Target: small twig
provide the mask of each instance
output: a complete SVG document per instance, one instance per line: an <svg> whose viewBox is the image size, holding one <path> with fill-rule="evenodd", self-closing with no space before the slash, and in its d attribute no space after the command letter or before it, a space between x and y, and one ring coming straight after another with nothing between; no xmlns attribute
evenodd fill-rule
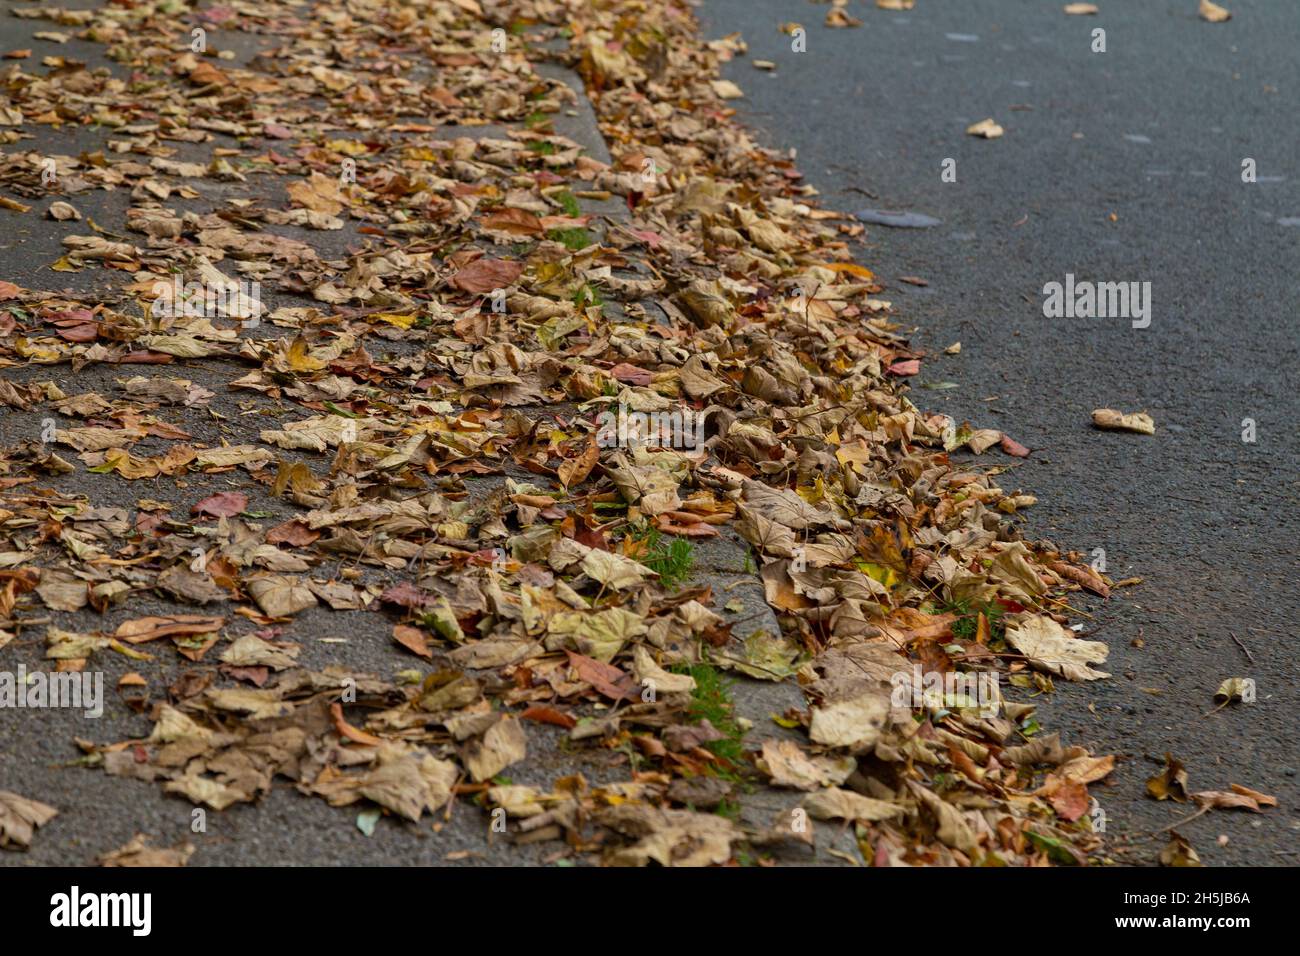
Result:
<svg viewBox="0 0 1300 956"><path fill-rule="evenodd" d="M1208 717L1222 710L1232 702L1232 698L1230 695L1223 703L1202 715L1202 719Z"/></svg>
<svg viewBox="0 0 1300 956"><path fill-rule="evenodd" d="M1189 503L1197 504L1208 507L1213 507L1213 503L1207 502L1197 499L1189 498L1173 494L1165 493L1165 497Z"/></svg>
<svg viewBox="0 0 1300 956"><path fill-rule="evenodd" d="M1233 640L1241 649L1253 665L1256 661L1247 646L1232 632L1229 632L1230 636Z"/></svg>
<svg viewBox="0 0 1300 956"><path fill-rule="evenodd" d="M466 776L462 771L458 776L451 789L451 793L444 812L444 822L450 822L454 806L456 801L457 791L461 784L465 780Z"/></svg>
<svg viewBox="0 0 1300 956"><path fill-rule="evenodd" d="M1086 612L1081 609L1075 608L1063 600L1044 594L1043 599L1052 603L1060 606L1076 614L1087 618L1094 621L1096 620L1095 616Z"/></svg>
<svg viewBox="0 0 1300 956"><path fill-rule="evenodd" d="M1206 813L1211 808L1208 803L1200 808L1197 812L1164 828L1159 829L1153 832L1155 834L1166 832L1172 830L1189 822Z"/></svg>
<svg viewBox="0 0 1300 956"><path fill-rule="evenodd" d="M558 824L560 820L558 811L561 808L557 807L552 809L522 820L517 825L520 833L527 833L551 824Z"/></svg>

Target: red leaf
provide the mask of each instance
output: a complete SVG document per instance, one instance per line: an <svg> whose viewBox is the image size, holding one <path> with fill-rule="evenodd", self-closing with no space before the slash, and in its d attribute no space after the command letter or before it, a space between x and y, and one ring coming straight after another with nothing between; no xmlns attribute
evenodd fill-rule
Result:
<svg viewBox="0 0 1300 956"><path fill-rule="evenodd" d="M1075 821L1086 812L1090 805L1090 799L1085 785L1076 783L1063 785L1047 798L1061 819L1071 822Z"/></svg>
<svg viewBox="0 0 1300 956"><path fill-rule="evenodd" d="M522 264L514 261L486 258L480 258L463 267L451 278L450 283L453 287L466 292L477 293L489 292L507 287L513 283L522 272Z"/></svg>
<svg viewBox="0 0 1300 956"><path fill-rule="evenodd" d="M243 512L248 504L248 496L241 492L219 492L200 501L192 507L191 513L195 515L206 515L214 517L233 517Z"/></svg>
<svg viewBox="0 0 1300 956"><path fill-rule="evenodd" d="M1009 455L1016 457L1025 458L1030 455L1031 449L1024 446L1004 434L1001 438L999 445L1002 451Z"/></svg>
<svg viewBox="0 0 1300 956"><path fill-rule="evenodd" d="M410 582L404 581L387 588L381 595L380 600L385 603L394 604L409 609L414 609L422 607L431 602L430 596L425 592Z"/></svg>
<svg viewBox="0 0 1300 956"><path fill-rule="evenodd" d="M627 230L633 235L644 242L649 248L654 249L663 244L663 237L656 232L649 230Z"/></svg>
<svg viewBox="0 0 1300 956"><path fill-rule="evenodd" d="M886 372L896 376L903 377L918 374L920 370L920 360L916 359L911 359L893 363L886 368Z"/></svg>
<svg viewBox="0 0 1300 956"><path fill-rule="evenodd" d="M266 539L267 543L274 544L287 543L297 547L305 546L312 543L321 536L321 532L309 528L301 521L293 519L271 528L267 533Z"/></svg>
<svg viewBox="0 0 1300 956"><path fill-rule="evenodd" d="M57 335L67 341L76 342L85 342L94 341L98 334L98 325L94 323L69 326L58 329Z"/></svg>
<svg viewBox="0 0 1300 956"><path fill-rule="evenodd" d="M93 341L97 336L99 327L93 313L88 310L82 309L67 311L48 312L43 315L44 320L56 327L56 334L67 341L80 342Z"/></svg>
<svg viewBox="0 0 1300 956"><path fill-rule="evenodd" d="M603 695L615 701L626 698L630 699L637 696L635 683L632 677L613 665L603 663L572 651L567 651L570 664L576 672L579 679L586 682Z"/></svg>
<svg viewBox="0 0 1300 956"><path fill-rule="evenodd" d="M233 679L246 681L259 688L263 686L269 678L270 674L269 666L238 666L222 665L220 669L222 673Z"/></svg>
<svg viewBox="0 0 1300 956"><path fill-rule="evenodd" d="M609 374L618 381L639 386L646 386L650 384L653 378L652 373L644 369L625 363L621 363L611 368Z"/></svg>
<svg viewBox="0 0 1300 956"><path fill-rule="evenodd" d="M555 725L569 730L576 725L577 721L571 714L560 711L548 705L532 704L520 715L524 719Z"/></svg>

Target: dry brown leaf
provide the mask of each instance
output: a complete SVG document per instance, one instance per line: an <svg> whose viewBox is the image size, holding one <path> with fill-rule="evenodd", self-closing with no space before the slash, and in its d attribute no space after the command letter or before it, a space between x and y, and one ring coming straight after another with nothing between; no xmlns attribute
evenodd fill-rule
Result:
<svg viewBox="0 0 1300 956"><path fill-rule="evenodd" d="M1113 409L1103 408L1092 411L1092 421L1097 428L1105 430L1119 430L1150 435L1155 434L1155 424L1151 416L1145 413L1124 413Z"/></svg>
<svg viewBox="0 0 1300 956"><path fill-rule="evenodd" d="M1004 128L991 118L990 117L973 124L966 129L966 134L987 139L993 139L1001 137L1005 132Z"/></svg>
<svg viewBox="0 0 1300 956"><path fill-rule="evenodd" d="M1209 0L1200 0L1198 11L1200 18L1208 22L1216 23L1225 22L1231 18L1232 14L1225 8Z"/></svg>
<svg viewBox="0 0 1300 956"><path fill-rule="evenodd" d="M54 818L59 813L55 808L34 800L28 799L10 791L0 790L0 849L27 849L30 845L34 832Z"/></svg>

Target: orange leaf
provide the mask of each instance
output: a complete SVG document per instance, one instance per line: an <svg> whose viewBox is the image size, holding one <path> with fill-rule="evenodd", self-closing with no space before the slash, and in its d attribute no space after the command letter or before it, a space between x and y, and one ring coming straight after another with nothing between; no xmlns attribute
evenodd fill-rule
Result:
<svg viewBox="0 0 1300 956"><path fill-rule="evenodd" d="M371 746L377 746L383 744L383 740L356 728L347 723L343 715L341 703L334 703L329 707L336 731L342 736L360 744Z"/></svg>
<svg viewBox="0 0 1300 956"><path fill-rule="evenodd" d="M427 639L423 631L413 626L398 624L393 627L393 638L400 645L421 657L432 660L432 653L428 646Z"/></svg>

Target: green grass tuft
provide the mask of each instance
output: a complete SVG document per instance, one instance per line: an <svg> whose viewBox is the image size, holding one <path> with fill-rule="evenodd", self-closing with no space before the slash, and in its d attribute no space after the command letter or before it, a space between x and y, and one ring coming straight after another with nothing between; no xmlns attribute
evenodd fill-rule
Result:
<svg viewBox="0 0 1300 956"><path fill-rule="evenodd" d="M639 559L641 563L657 573L663 586L671 590L681 585L688 578L693 566L693 549L690 543L684 539L676 537L667 540L656 527L648 526L631 532L633 540L644 542L647 550Z"/></svg>
<svg viewBox="0 0 1300 956"><path fill-rule="evenodd" d="M576 289L571 298L575 306L580 309L590 306L602 306L605 301L597 288L588 283L584 283Z"/></svg>
<svg viewBox="0 0 1300 956"><path fill-rule="evenodd" d="M734 683L713 665L702 663L688 666L680 664L671 669L677 673L689 674L695 681L696 685L687 714L689 720L696 724L706 719L724 738L706 743L705 748L726 762L730 767L717 772L719 776L729 779L740 779L739 771L744 765L743 732L735 719L733 699L731 689Z"/></svg>
<svg viewBox="0 0 1300 956"><path fill-rule="evenodd" d="M566 229L552 229L547 234L547 238L562 244L571 251L577 251L586 248L594 243L594 238L589 230L579 227Z"/></svg>
<svg viewBox="0 0 1300 956"><path fill-rule="evenodd" d="M990 640L999 639L1004 636L1005 631L1002 619L1006 613L1004 608L994 600L980 604L973 604L967 598L959 601L948 602L940 607L941 612L957 614L957 620L952 623L951 630L955 638L966 640L974 640L977 633L979 614L984 612L989 624Z"/></svg>
<svg viewBox="0 0 1300 956"><path fill-rule="evenodd" d="M581 214L581 208L575 196L570 191L566 190L555 196L566 216L573 218L578 218Z"/></svg>

